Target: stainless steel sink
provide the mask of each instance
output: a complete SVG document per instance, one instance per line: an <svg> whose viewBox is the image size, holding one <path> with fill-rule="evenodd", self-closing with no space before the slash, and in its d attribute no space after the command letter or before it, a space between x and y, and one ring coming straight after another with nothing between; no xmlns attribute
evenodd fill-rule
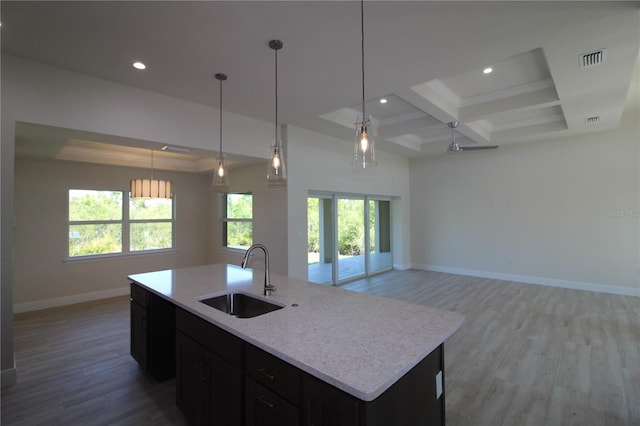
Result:
<svg viewBox="0 0 640 426"><path fill-rule="evenodd" d="M203 303L237 318L250 318L265 314L282 308L284 307L243 293L230 293L199 300Z"/></svg>

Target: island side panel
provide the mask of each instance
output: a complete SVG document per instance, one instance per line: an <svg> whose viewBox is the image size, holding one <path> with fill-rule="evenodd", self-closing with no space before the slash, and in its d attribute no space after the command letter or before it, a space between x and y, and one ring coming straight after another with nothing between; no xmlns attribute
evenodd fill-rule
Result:
<svg viewBox="0 0 640 426"><path fill-rule="evenodd" d="M366 426L410 425L433 426L442 426L446 425L444 382L444 342L375 400L364 404Z"/></svg>
<svg viewBox="0 0 640 426"><path fill-rule="evenodd" d="M131 283L131 295L130 299L131 311L131 341L131 355L140 365L143 370L160 382L167 380L175 376L175 308L174 304L146 290L135 283Z"/></svg>

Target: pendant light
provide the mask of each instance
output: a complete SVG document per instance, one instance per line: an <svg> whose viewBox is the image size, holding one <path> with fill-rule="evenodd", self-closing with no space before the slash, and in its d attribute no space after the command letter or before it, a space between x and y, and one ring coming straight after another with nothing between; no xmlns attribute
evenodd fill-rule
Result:
<svg viewBox="0 0 640 426"><path fill-rule="evenodd" d="M365 107L365 74L364 45L364 0L361 0L361 61L362 83L362 121L356 122L356 134L354 148L353 165L362 168L372 167L376 165L374 140L371 131L371 117L366 118Z"/></svg>
<svg viewBox="0 0 640 426"><path fill-rule="evenodd" d="M154 157L153 150L151 150L151 179L132 179L130 182L130 193L132 198L172 198L172 182L167 180L160 180L154 179Z"/></svg>
<svg viewBox="0 0 640 426"><path fill-rule="evenodd" d="M222 82L227 80L227 75L218 72L215 77L219 82L219 154L216 168L214 172L213 185L219 190L223 191L227 189L229 185L229 172L227 166L225 157L222 150Z"/></svg>
<svg viewBox="0 0 640 426"><path fill-rule="evenodd" d="M282 41L278 40L271 40L269 43L269 47L275 51L275 137L274 142L271 146L267 175L267 181L269 185L282 185L286 184L287 175L286 174L286 167L283 149L282 145L282 141L279 137L278 130L278 64L277 60L278 50L282 49L283 45Z"/></svg>

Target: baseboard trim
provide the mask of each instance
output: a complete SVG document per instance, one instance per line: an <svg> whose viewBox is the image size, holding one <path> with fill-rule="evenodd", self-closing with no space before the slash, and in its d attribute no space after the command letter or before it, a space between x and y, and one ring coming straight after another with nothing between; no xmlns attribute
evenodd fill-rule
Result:
<svg viewBox="0 0 640 426"><path fill-rule="evenodd" d="M413 267L409 264L410 265L402 264L393 264L393 268L394 270L405 271L410 269Z"/></svg>
<svg viewBox="0 0 640 426"><path fill-rule="evenodd" d="M15 367L15 365L13 368L2 370L0 373L0 383L2 388L9 386L11 386L17 383L17 371Z"/></svg>
<svg viewBox="0 0 640 426"><path fill-rule="evenodd" d="M596 292L630 296L640 297L640 288L623 287L596 283L582 282L547 278L532 276L492 272L434 265L418 264L412 265L416 269L438 272L442 272L454 274L518 282L520 283L541 285Z"/></svg>
<svg viewBox="0 0 640 426"><path fill-rule="evenodd" d="M114 289L103 291L66 296L29 302L14 304L14 313L20 313L34 311L56 307L91 301L126 295L129 294L130 290L128 287Z"/></svg>

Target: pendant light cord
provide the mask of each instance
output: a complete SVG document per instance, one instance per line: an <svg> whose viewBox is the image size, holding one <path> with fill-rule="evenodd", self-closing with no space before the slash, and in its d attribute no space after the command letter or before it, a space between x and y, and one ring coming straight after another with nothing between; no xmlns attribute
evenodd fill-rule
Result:
<svg viewBox="0 0 640 426"><path fill-rule="evenodd" d="M364 0L361 0L361 59L362 81L362 118L363 126L366 121L365 114L365 61L364 56L365 52L364 47Z"/></svg>
<svg viewBox="0 0 640 426"><path fill-rule="evenodd" d="M222 96L223 92L222 91L222 77L219 81L219 105L220 103L219 110L219 151L220 161L222 158L222 103L223 105Z"/></svg>
<svg viewBox="0 0 640 426"><path fill-rule="evenodd" d="M275 51L275 136L274 143L277 150L278 144L278 49L274 49Z"/></svg>

